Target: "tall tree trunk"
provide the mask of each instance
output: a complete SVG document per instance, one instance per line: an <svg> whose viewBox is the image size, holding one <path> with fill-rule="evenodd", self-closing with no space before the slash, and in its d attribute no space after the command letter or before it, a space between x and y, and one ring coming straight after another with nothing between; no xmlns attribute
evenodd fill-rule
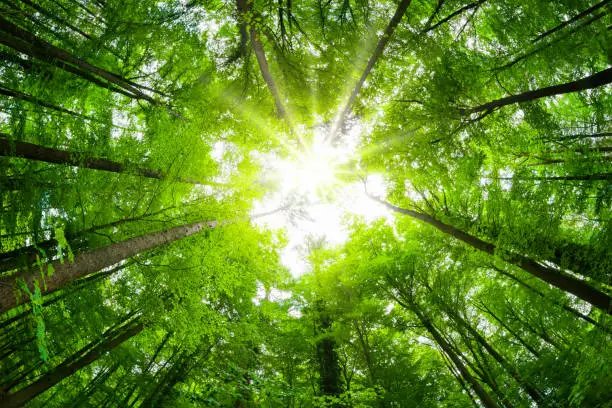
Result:
<svg viewBox="0 0 612 408"><path fill-rule="evenodd" d="M532 41L533 44L552 34L560 30L569 25L593 12L609 3L611 0L603 0L573 17L565 21L553 28L548 30L545 32L539 35L534 39Z"/></svg>
<svg viewBox="0 0 612 408"><path fill-rule="evenodd" d="M606 15L606 12L602 12L593 16L582 23L578 26L569 31L563 35L551 41L547 42L532 50L522 54L504 65L494 69L494 71L500 71L509 68L513 66L519 62L524 60L548 48L570 36L581 29L593 23L601 18Z"/></svg>
<svg viewBox="0 0 612 408"><path fill-rule="evenodd" d="M549 300L553 303L561 307L575 316L591 324L608 333L611 333L609 329L599 323L590 317L567 305L553 300L548 297L542 292L534 287L530 285L513 275L503 270L493 266L492 268L499 273L518 283L518 284L522 286L541 297Z"/></svg>
<svg viewBox="0 0 612 408"><path fill-rule="evenodd" d="M25 387L14 393L6 395L0 395L0 400L4 408L15 408L20 407L63 380L102 357L129 339L140 333L143 329L143 325L135 320L105 335L103 340L94 346L89 348L87 352L83 354L78 353L42 376L33 383Z"/></svg>
<svg viewBox="0 0 612 408"><path fill-rule="evenodd" d="M338 358L335 346L335 341L330 335L332 320L319 304L318 307L317 335L321 336L316 345L317 354L319 362L320 384L320 390L322 395L331 396L338 396L342 393L341 376Z"/></svg>
<svg viewBox="0 0 612 408"><path fill-rule="evenodd" d="M116 264L137 254L181 239L200 232L206 228L214 228L217 222L195 222L125 240L108 246L88 251L76 256L73 263L68 262L62 263L58 261L41 266L42 272L37 268L18 272L14 275L7 276L0 278L0 313L4 312L27 301L28 297L20 288L19 282L24 285L33 293L38 287L42 295L56 291L72 281ZM50 273L49 264L54 270ZM44 275L44 281L42 281L41 275Z"/></svg>
<svg viewBox="0 0 612 408"><path fill-rule="evenodd" d="M159 104L156 100L142 92L138 85L113 73L92 65L68 52L57 47L39 38L35 35L22 29L4 18L0 15L0 42L18 51L35 58L55 64L60 61L73 65L78 71L95 75L133 94L136 98L146 100L153 104ZM61 63L56 66L63 68ZM87 79L87 75L83 78Z"/></svg>
<svg viewBox="0 0 612 408"><path fill-rule="evenodd" d="M75 290L79 290L101 280L106 278L111 275L128 267L131 263L127 262L109 270L98 272L77 280L74 282L72 287L64 289L62 292L56 291L56 295L50 298L45 298L42 304L43 308L56 303L71 295ZM0 330L1 330L33 313L27 307L24 311L1 322L0 323Z"/></svg>
<svg viewBox="0 0 612 408"><path fill-rule="evenodd" d="M546 97L581 91L596 88L608 84L612 81L612 67L592 75L578 80L562 84L538 89L499 99L471 108L459 109L460 115L468 115L480 112L489 112L507 105L518 103L531 101Z"/></svg>
<svg viewBox="0 0 612 408"><path fill-rule="evenodd" d="M449 21L459 15L469 10L474 9L478 7L487 0L479 0L468 4L455 11L446 17L442 19L435 24L423 30L422 33L426 33L434 30L441 25Z"/></svg>
<svg viewBox="0 0 612 408"><path fill-rule="evenodd" d="M0 253L0 272L8 271L22 267L31 267L36 261L37 254L41 259L48 260L53 259L57 254L58 241L53 238L37 242L34 244L22 247L8 252ZM76 251L76 247L80 245L80 241L90 233L122 225L128 223L142 220L157 215L174 208L175 207L168 207L161 210L139 216L125 218L105 224L95 226L73 233L66 233L65 237L74 253ZM46 253L46 257L40 256L42 250ZM0 150L2 141L0 138Z"/></svg>
<svg viewBox="0 0 612 408"><path fill-rule="evenodd" d="M522 346L526 348L535 358L540 358L540 353L533 347L526 342L516 331L509 327L507 323L505 322L492 311L489 307L484 304L481 304L481 309L488 314L495 320L509 333L520 342Z"/></svg>
<svg viewBox="0 0 612 408"><path fill-rule="evenodd" d="M532 275L537 277L557 288L572 294L609 314L612 314L612 298L606 294L593 287L585 281L578 279L554 269L540 264L533 260L522 255L509 252L506 262L510 263L519 267ZM401 213L431 225L443 233L450 235L476 249L494 256L497 247L450 225L445 224L429 215L411 210L400 208L376 197L368 194L369 197L385 206L395 212Z"/></svg>
<svg viewBox="0 0 612 408"><path fill-rule="evenodd" d="M253 6L253 0L236 0L236 5L241 23L241 31L244 23L248 29L252 47L253 47L260 70L268 88L273 97L277 112L278 117L283 118L287 118L287 112L284 106L277 86L269 70L269 66L261 40L259 31L256 26L257 22L254 21L255 17Z"/></svg>
<svg viewBox="0 0 612 408"><path fill-rule="evenodd" d="M85 168L105 171L119 173L131 174L148 178L162 180L169 179L167 174L159 170L143 168L130 164L124 164L106 159L94 157L86 157L84 153L49 148L26 142L10 140L10 135L0 132L0 156L16 157L45 162L50 163L61 164ZM172 180L197 185L221 185L213 182L207 183L189 178L169 178Z"/></svg>
<svg viewBox="0 0 612 408"><path fill-rule="evenodd" d="M62 113L68 114L75 117L93 121L98 123L102 123L101 121L91 116L78 113L44 101L33 96L28 94L23 93L19 91L13 90L5 87L0 84L0 95L4 95L16 99L21 100ZM6 137L9 135L4 134L0 134L2 137Z"/></svg>
<svg viewBox="0 0 612 408"><path fill-rule="evenodd" d="M422 324L453 363L460 373L463 378L472 388L478 396L482 404L488 408L499 408L499 406L495 400L489 395L483 387L469 371L459 357L454 351L453 348L444 338L429 319L429 318L422 313L417 305L411 302L407 304L403 301L402 303L415 313Z"/></svg>
<svg viewBox="0 0 612 408"><path fill-rule="evenodd" d="M449 317L456 322L457 325L465 330L512 376L519 385L532 399L539 407L543 404L541 393L533 386L521 377L521 376L509 362L470 324L454 309L441 301L444 310Z"/></svg>
<svg viewBox="0 0 612 408"><path fill-rule="evenodd" d="M391 38L394 32L411 3L411 0L401 0L393 16L379 40L372 54L369 59L363 72L349 96L348 100L334 121L326 139L332 141L345 123L347 115L350 113L359 93L371 71L383 52Z"/></svg>

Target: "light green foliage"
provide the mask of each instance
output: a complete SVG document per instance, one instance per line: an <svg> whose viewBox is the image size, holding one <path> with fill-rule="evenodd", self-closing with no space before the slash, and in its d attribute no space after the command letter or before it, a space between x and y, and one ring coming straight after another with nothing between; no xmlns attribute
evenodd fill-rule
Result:
<svg viewBox="0 0 612 408"><path fill-rule="evenodd" d="M346 217L349 239L335 248L312 236L306 243L307 273L296 279L280 261L281 250L291 240L284 231L268 231L250 218L255 204L279 193L265 172L279 158L298 160L307 155L297 143L300 136L308 145L316 131L329 132L368 62L400 1L336 0L269 1L3 0L0 15L0 141L10 141L0 160L0 284L16 285L11 295L26 302L0 315L0 406L10 406L20 393L31 391L28 407L350 407L465 408L473 406L528 407L610 407L612 362L610 315L508 261L517 254L579 279L609 296L612 285L611 128L612 96L609 83L576 91L576 81L609 69L611 5L584 0L518 1L413 0L364 82L348 117L360 139L355 153L338 172L336 184L352 185L375 173L386 182L385 201L456 228L449 234L399 212L391 219L368 222L355 215ZM196 222L207 223L201 232L142 250L100 270L66 278L62 270L101 248L151 239L151 234ZM569 83L567 92L486 108L502 99ZM57 150L40 160L14 156L17 141ZM495 246L494 254L478 251L455 238L457 230ZM249 36L258 34L273 87ZM143 327L120 344L112 342L136 325ZM275 87L287 116L282 118L270 90ZM58 290L46 293L50 281L65 278ZM279 211L295 215L308 210L295 205ZM52 387L35 391L38 379ZM346 142L341 128L338 146Z"/></svg>

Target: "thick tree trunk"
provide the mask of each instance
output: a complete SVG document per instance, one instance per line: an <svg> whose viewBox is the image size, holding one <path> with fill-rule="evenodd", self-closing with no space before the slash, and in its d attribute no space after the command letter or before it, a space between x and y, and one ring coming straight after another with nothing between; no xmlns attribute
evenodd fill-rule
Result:
<svg viewBox="0 0 612 408"><path fill-rule="evenodd" d="M114 349L129 339L140 333L143 329L143 325L140 323L132 323L105 335L103 341L90 348L85 354L77 354L44 375L28 386L12 394L0 396L0 401L4 408L16 408L22 406L43 392L87 366Z"/></svg>
<svg viewBox="0 0 612 408"><path fill-rule="evenodd" d="M533 260L522 255L509 252L506 262L510 263L519 267L532 275L537 277L557 288L572 294L609 314L612 314L612 298L606 294L591 286L585 281L578 279L554 269L543 265ZM382 204L393 211L404 214L433 226L440 231L446 234L450 235L476 249L495 256L496 246L458 229L450 225L445 224L429 215L410 210L397 207L370 194L369 197Z"/></svg>
<svg viewBox="0 0 612 408"><path fill-rule="evenodd" d="M36 261L37 254L41 259L50 260L57 254L58 241L54 238L42 241L4 253L0 253L0 272L8 271L22 267L31 267ZM128 223L145 219L160 214L175 207L168 207L152 213L134 217L130 217L104 224L92 227L73 233L66 233L65 237L74 253L76 251L76 246L80 245L80 241L90 233L122 225ZM41 250L46 253L46 257L41 256ZM2 142L0 138L0 151Z"/></svg>
<svg viewBox="0 0 612 408"><path fill-rule="evenodd" d="M335 120L326 139L331 141L335 138L337 133L342 127L356 100L359 93L371 71L383 52L391 38L394 32L411 3L411 0L401 0L392 18L384 31L367 63L367 64L361 76L352 91L346 103Z"/></svg>
<svg viewBox="0 0 612 408"><path fill-rule="evenodd" d="M215 227L215 222L196 222L160 231L133 238L104 247L89 251L77 256L72 264L68 262L62 263L57 261L50 264L41 266L44 276L44 282L39 268L34 268L0 278L0 313L4 312L29 300L27 294L20 290L18 282L25 285L33 294L37 286L42 296L62 288L67 284L77 279L111 266L140 253L181 239L197 233L208 227ZM49 273L49 265L53 266L53 274Z"/></svg>
<svg viewBox="0 0 612 408"><path fill-rule="evenodd" d="M163 180L168 179L168 175L162 171L158 170L143 168L128 164L124 164L106 159L93 157L86 157L84 153L80 152L74 152L45 147L30 143L10 140L10 135L6 134L0 132L0 156L16 157L56 164L61 164L110 172L131 174L148 178ZM197 185L219 185L215 183L206 183L188 178L174 178L175 181Z"/></svg>
<svg viewBox="0 0 612 408"><path fill-rule="evenodd" d="M595 88L606 85L612 82L612 67L592 75L578 80L562 84L538 89L503 98L486 103L475 107L463 109L459 109L460 115L469 115L475 113L488 111L489 112L507 105L518 103L531 101L542 98L557 95L582 91Z"/></svg>
<svg viewBox="0 0 612 408"><path fill-rule="evenodd" d="M342 393L341 376L337 353L336 352L334 339L328 334L331 329L332 322L329 316L323 311L319 310L319 315L318 328L320 332L321 339L317 341L316 348L319 362L320 384L320 390L322 395L334 396L338 396Z"/></svg>

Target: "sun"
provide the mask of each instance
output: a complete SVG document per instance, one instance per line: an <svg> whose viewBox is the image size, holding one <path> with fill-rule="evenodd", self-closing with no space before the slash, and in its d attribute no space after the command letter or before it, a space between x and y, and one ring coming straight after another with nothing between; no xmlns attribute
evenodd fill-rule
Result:
<svg viewBox="0 0 612 408"><path fill-rule="evenodd" d="M328 190L332 189L337 182L337 175L338 167L343 160L343 152L327 143L322 135L315 133L312 143L301 150L296 152L291 159L281 160L277 166L279 174L280 188L285 193L297 192L298 193L313 196Z"/></svg>

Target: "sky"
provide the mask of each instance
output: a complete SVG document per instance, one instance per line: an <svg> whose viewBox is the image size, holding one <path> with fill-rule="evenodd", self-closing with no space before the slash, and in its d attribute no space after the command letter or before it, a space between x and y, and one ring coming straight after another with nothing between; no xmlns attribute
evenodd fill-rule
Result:
<svg viewBox="0 0 612 408"><path fill-rule="evenodd" d="M274 159L269 162L267 171L272 179L278 180L278 191L255 204L254 214L266 212L281 207L288 198L297 194L308 198L308 202L301 206L305 216L292 218L288 212L283 211L255 219L256 224L273 229L285 228L289 242L281 253L281 260L295 278L308 272L308 264L304 258L304 248L308 237L324 238L329 245L333 246L343 244L348 239L348 229L344 222L349 215L361 216L365 222L371 222L382 217L391 223L393 218L391 212L365 195L363 182L339 183L335 174L340 166L349 162L354 155L363 129L358 125L352 127L339 146L333 147L324 142L324 132L315 132L308 153L294 155L299 159ZM368 175L366 181L369 193L381 197L385 196L384 178L380 175Z"/></svg>

